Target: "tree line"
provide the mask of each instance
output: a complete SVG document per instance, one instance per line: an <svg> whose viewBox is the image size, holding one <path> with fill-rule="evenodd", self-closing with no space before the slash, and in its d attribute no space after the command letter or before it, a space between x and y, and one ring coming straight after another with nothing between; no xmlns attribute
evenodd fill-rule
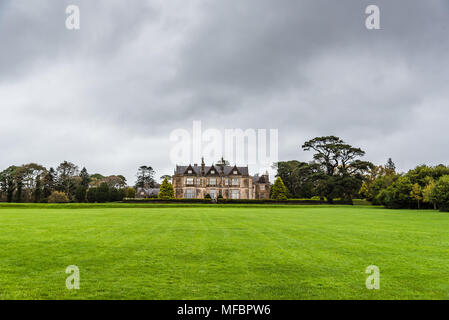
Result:
<svg viewBox="0 0 449 320"><path fill-rule="evenodd" d="M34 163L27 164L19 166L11 166L0 172L0 201L13 202L100 202L119 201L126 197L135 197L135 189L127 186L126 178L122 175L118 175L104 176L98 173L90 175L85 167L80 170L78 166L68 161L64 161L55 168L47 168L41 165Z"/></svg>
<svg viewBox="0 0 449 320"><path fill-rule="evenodd" d="M366 153L360 148L351 146L337 136L326 136L315 138L305 142L301 147L306 152L312 152L312 158L308 163L295 160L279 162L273 165L277 170L277 178L270 191L270 198L280 200L290 199L317 198L332 203L337 199L350 204L354 198L364 198L376 205L383 205L389 208L430 208L449 211L449 167L442 164L435 166L420 165L406 173L397 173L395 165L391 159L384 165L377 165L362 159ZM142 166L138 168L134 187L129 187L125 177L121 175L104 176L98 173L90 175L84 166L81 170L74 164L65 160L55 168L48 169L41 165L34 163L18 166L11 166L0 172L0 201L13 202L99 202L120 201L125 198L135 198L137 189L160 187L159 198L166 199L174 199L174 190L169 176L162 176L163 184L159 186L155 180L155 170L150 166Z"/></svg>
<svg viewBox="0 0 449 320"><path fill-rule="evenodd" d="M33 163L17 166L11 166L0 172L0 202L31 202L42 203L89 202L96 203L121 201L125 198L135 198L138 188L152 188L159 187L154 178L155 172L151 166L142 166L138 168L134 187L128 186L126 178L122 175L104 176L98 173L90 174L84 166L80 171L78 166L65 160L55 168L47 168L41 165ZM166 199L174 198L174 190L168 176L162 176L163 181L159 197Z"/></svg>
<svg viewBox="0 0 449 320"><path fill-rule="evenodd" d="M295 160L279 162L273 165L277 170L277 177L283 181L288 198L318 198L332 203L336 198L351 204L353 198L364 198L376 205L383 205L389 208L431 208L449 211L449 167L441 164L433 167L425 165L421 165L405 173L397 173L395 165L391 158L383 165L375 165L371 162L362 160L365 154L363 150L348 144L338 137L332 136L316 137L306 142L300 147L305 151L313 151L312 160L308 162L303 162Z"/></svg>

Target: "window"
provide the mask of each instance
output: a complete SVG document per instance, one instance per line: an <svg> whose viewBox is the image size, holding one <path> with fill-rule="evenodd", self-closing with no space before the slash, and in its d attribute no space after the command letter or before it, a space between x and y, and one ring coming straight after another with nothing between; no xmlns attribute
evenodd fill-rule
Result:
<svg viewBox="0 0 449 320"><path fill-rule="evenodd" d="M225 185L228 186L229 185L229 181L226 177L224 180Z"/></svg>
<svg viewBox="0 0 449 320"><path fill-rule="evenodd" d="M192 170L188 170L188 174L192 174Z"/></svg>
<svg viewBox="0 0 449 320"><path fill-rule="evenodd" d="M211 192L209 193L212 199L216 199L217 198L217 194L216 190L213 189L209 191Z"/></svg>
<svg viewBox="0 0 449 320"><path fill-rule="evenodd" d="M239 179L237 178L233 178L232 181L232 185L235 186L239 185Z"/></svg>
<svg viewBox="0 0 449 320"><path fill-rule="evenodd" d="M265 190L265 185L260 185L259 188L262 192L263 191Z"/></svg>
<svg viewBox="0 0 449 320"><path fill-rule="evenodd" d="M239 190L232 190L232 199L239 199Z"/></svg>
<svg viewBox="0 0 449 320"><path fill-rule="evenodd" d="M239 173L237 172L239 171L235 170L234 169L233 174L237 175Z"/></svg>
<svg viewBox="0 0 449 320"><path fill-rule="evenodd" d="M209 185L216 185L216 178L209 178Z"/></svg>
<svg viewBox="0 0 449 320"><path fill-rule="evenodd" d="M194 183L194 179L192 178L186 178L186 184L189 185L193 185Z"/></svg>
<svg viewBox="0 0 449 320"><path fill-rule="evenodd" d="M186 192L186 197L187 199L191 199L195 198L195 190L191 189L187 189Z"/></svg>
<svg viewBox="0 0 449 320"><path fill-rule="evenodd" d="M211 170L210 172L211 174L215 174L215 170Z"/></svg>

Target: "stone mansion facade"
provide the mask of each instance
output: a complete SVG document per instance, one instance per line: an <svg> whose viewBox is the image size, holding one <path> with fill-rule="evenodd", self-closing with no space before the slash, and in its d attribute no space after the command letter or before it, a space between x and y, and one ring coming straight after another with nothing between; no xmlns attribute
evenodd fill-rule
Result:
<svg viewBox="0 0 449 320"><path fill-rule="evenodd" d="M194 198L203 199L208 193L214 200L220 196L226 199L269 199L270 189L269 174L250 176L247 167L230 166L221 164L206 166L203 158L201 165L176 166L172 180L176 198Z"/></svg>

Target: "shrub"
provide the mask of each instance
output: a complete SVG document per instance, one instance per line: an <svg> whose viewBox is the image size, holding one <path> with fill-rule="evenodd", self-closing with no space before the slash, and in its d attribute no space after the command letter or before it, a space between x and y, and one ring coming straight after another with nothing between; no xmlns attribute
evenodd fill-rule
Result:
<svg viewBox="0 0 449 320"><path fill-rule="evenodd" d="M288 191L283 182L280 176L278 176L274 184L271 189L271 199L278 200L287 200L287 193Z"/></svg>
<svg viewBox="0 0 449 320"><path fill-rule="evenodd" d="M162 183L160 187L160 192L159 190L158 198L163 199L173 199L174 197L174 189L173 185L169 182L167 178L165 178Z"/></svg>
<svg viewBox="0 0 449 320"><path fill-rule="evenodd" d="M440 178L437 182L432 192L432 196L436 201L439 205L440 211L449 211L449 175L445 175Z"/></svg>
<svg viewBox="0 0 449 320"><path fill-rule="evenodd" d="M69 201L69 200L66 194L62 192L57 191L53 191L49 197L48 199L48 203L68 203Z"/></svg>

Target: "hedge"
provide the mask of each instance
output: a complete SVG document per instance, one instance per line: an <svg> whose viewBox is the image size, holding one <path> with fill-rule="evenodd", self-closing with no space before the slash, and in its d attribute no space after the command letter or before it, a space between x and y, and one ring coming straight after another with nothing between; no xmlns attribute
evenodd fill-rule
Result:
<svg viewBox="0 0 449 320"><path fill-rule="evenodd" d="M324 204L328 204L328 202L322 200L304 199L272 200L274 199L216 199L216 202L210 199L169 199L147 198L126 198L122 201L128 203L203 203L208 204L212 203L225 204L318 204L316 205ZM334 200L334 204L347 205L352 205L352 203L349 203L342 200Z"/></svg>

